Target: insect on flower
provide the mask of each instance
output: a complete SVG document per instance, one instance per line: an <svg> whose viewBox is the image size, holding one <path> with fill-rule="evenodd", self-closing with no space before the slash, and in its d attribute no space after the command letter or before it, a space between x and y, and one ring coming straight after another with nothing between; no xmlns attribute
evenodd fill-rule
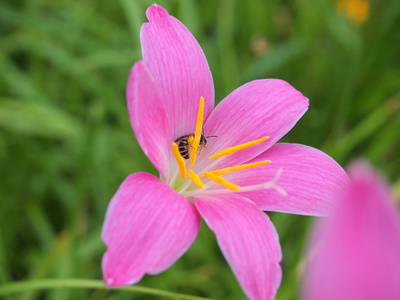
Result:
<svg viewBox="0 0 400 300"><path fill-rule="evenodd" d="M141 36L143 60L136 62L132 68L127 85L127 104L132 128L139 144L151 162L160 173L159 177L143 172L132 174L125 179L109 204L102 235L107 248L102 260L104 279L107 286L118 286L138 283L145 274L157 274L167 269L188 249L198 234L202 217L215 234L221 250L249 299L272 299L280 284L282 273L280 265L281 253L278 234L268 217L262 210L311 215L324 215L331 204L331 194L347 180L345 172L333 159L319 150L299 144L277 143L296 123L308 108L308 99L285 81L273 79L254 80L236 89L214 108L214 89L212 76L205 56L195 38L183 24L158 5L152 5L146 12L149 22L142 25ZM208 136L202 133L203 128L207 129Z"/></svg>
<svg viewBox="0 0 400 300"><path fill-rule="evenodd" d="M191 133L180 137L175 140L175 142L178 146L179 152L181 156L185 159L189 159L191 151L192 151L195 137L195 133ZM201 134L199 145L196 155L199 156L203 147L207 148L206 147L207 141L208 138L213 137L218 137L216 136L207 136L207 137L203 134Z"/></svg>

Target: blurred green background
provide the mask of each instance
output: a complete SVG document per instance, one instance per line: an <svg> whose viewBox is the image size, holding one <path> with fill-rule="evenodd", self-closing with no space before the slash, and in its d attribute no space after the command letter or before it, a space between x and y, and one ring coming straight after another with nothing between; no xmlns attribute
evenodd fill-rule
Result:
<svg viewBox="0 0 400 300"><path fill-rule="evenodd" d="M130 68L142 56L139 35L141 24L146 21L145 10L154 1L126 0L112 1L72 0L9 0L0 3L0 285L6 286L8 282L44 278L78 278L101 279L101 258L105 248L100 238L101 228L108 203L121 182L130 174L139 171L156 172L139 147L130 126L125 101L125 86ZM369 17L365 24L357 24L337 12L335 1L303 0L292 1L274 0L235 1L231 0L172 0L158 2L187 26L198 40L206 55L214 78L217 102L242 83L259 78L280 78L289 82L311 100L309 110L284 140L313 146L322 149L344 166L353 158L364 157L370 161L393 182L396 193L400 195L400 113L400 0L372 1ZM182 293L221 299L245 299L244 295L224 259L210 230L203 224L199 237L187 253L167 271L156 276L146 276L139 285ZM271 212L271 217L279 233L283 252L283 283L275 299L296 299L302 267L301 257L311 218ZM4 299L153 299L157 297L128 292L91 289L57 289L49 291L33 291L5 296Z"/></svg>

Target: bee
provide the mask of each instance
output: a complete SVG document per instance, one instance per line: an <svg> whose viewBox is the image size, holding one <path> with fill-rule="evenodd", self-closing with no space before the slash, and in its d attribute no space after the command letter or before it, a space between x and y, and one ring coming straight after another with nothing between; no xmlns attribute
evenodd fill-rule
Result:
<svg viewBox="0 0 400 300"><path fill-rule="evenodd" d="M195 133L191 133L180 137L175 140L175 142L178 146L179 152L181 156L185 159L189 159L190 157L190 151L192 147L194 141L195 135ZM203 134L201 134L198 150L197 148L197 155L201 155L200 154L203 147L206 147L207 142L207 138L213 137L217 137L215 136L207 136L207 137Z"/></svg>

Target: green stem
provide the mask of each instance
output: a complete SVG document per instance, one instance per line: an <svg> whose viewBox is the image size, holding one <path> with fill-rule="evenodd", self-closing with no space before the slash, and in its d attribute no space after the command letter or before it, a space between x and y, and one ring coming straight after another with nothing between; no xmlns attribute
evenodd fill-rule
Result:
<svg viewBox="0 0 400 300"><path fill-rule="evenodd" d="M6 283L0 286L0 296L16 293L26 292L32 290L45 290L61 288L108 289L103 282L104 281L87 279L38 279L34 280L30 280ZM198 300L212 300L208 298L175 293L156 289L137 286L131 286L127 287L111 288L114 290L124 291L170 297L177 299Z"/></svg>

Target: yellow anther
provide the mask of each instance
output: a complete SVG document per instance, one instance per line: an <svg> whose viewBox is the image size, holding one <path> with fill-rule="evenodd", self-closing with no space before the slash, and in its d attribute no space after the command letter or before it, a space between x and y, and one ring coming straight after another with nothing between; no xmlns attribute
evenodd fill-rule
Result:
<svg viewBox="0 0 400 300"><path fill-rule="evenodd" d="M188 173L189 178L190 178L197 187L200 188L200 189L205 187L204 183L203 183L198 175L191 170L193 169L190 169Z"/></svg>
<svg viewBox="0 0 400 300"><path fill-rule="evenodd" d="M238 151L252 146L260 143L270 138L267 136L256 140L239 145L228 148L221 151L209 157L209 159L212 159L221 157L226 155L231 154Z"/></svg>
<svg viewBox="0 0 400 300"><path fill-rule="evenodd" d="M190 157L190 166L193 167L195 163L197 154L197 150L200 142L202 130L204 111L204 98L200 96L200 100L197 118L196 127L194 140L192 145L192 149Z"/></svg>
<svg viewBox="0 0 400 300"><path fill-rule="evenodd" d="M182 180L186 178L186 168L185 161L181 155L179 151L178 145L174 142L173 141L172 146L173 154L177 162L179 169Z"/></svg>
<svg viewBox="0 0 400 300"><path fill-rule="evenodd" d="M270 163L272 161L268 160L263 161L254 163L238 165L238 166L224 168L222 169L210 171L210 173L214 174L215 175L221 176L231 172L247 169L252 168ZM200 176L203 177L206 175L204 174Z"/></svg>
<svg viewBox="0 0 400 300"><path fill-rule="evenodd" d="M217 176L210 172L206 172L205 171L204 176L215 182L220 184L225 187L231 190L237 191L238 189L239 191L240 186L233 184L223 178L219 176Z"/></svg>

